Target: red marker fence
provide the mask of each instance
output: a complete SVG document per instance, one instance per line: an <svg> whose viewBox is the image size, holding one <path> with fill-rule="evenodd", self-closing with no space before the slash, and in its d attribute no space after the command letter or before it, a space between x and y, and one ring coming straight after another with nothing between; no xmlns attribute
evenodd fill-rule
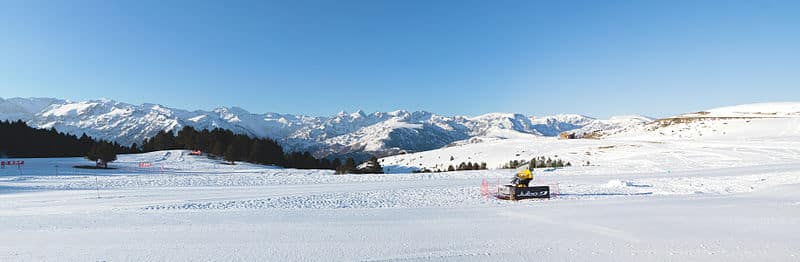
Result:
<svg viewBox="0 0 800 262"><path fill-rule="evenodd" d="M490 192L489 185L485 178L482 181L480 189L480 193L485 197L489 197L490 196Z"/></svg>
<svg viewBox="0 0 800 262"><path fill-rule="evenodd" d="M24 166L25 161L0 161L0 168L4 168L7 166L17 166L18 168Z"/></svg>

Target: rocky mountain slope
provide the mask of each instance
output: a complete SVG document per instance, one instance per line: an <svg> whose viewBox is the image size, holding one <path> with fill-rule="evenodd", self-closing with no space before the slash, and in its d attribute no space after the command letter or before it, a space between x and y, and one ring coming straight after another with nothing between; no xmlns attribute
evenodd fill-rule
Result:
<svg viewBox="0 0 800 262"><path fill-rule="evenodd" d="M255 114L236 107L222 107L209 111L189 111L152 104L135 105L109 100L72 101L49 98L12 98L0 100L0 119L7 120L21 119L33 127L50 128L77 135L84 133L93 137L116 141L122 144L138 143L162 130L177 131L186 126L202 129L222 128L257 137L268 137L278 140L289 150L310 151L319 156L365 153L383 155L430 150L439 148L455 142L477 137L499 139L525 134L541 136L555 136L564 131L590 127L606 129L621 128L627 124L609 125L607 120L599 120L580 115L565 114L552 116L538 117L506 113L492 113L474 117L456 116L445 116L423 111L402 111L366 113L361 111L352 113L342 112L332 116L320 117L273 113Z"/></svg>

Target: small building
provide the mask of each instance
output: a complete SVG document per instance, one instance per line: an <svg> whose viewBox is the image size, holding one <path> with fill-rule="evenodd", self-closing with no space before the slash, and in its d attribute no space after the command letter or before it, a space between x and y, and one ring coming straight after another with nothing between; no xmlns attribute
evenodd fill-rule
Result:
<svg viewBox="0 0 800 262"><path fill-rule="evenodd" d="M561 132L559 135L559 139L576 139L576 134L574 132L564 131L566 132Z"/></svg>

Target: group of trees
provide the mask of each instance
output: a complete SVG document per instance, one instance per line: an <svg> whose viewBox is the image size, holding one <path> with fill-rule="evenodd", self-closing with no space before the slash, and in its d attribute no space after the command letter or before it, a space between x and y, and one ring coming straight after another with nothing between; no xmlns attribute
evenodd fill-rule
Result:
<svg viewBox="0 0 800 262"><path fill-rule="evenodd" d="M570 162L566 162L558 158L553 159L548 157L546 158L542 156L540 157L535 157L528 161L524 160L512 160L502 166L502 168L507 169L515 169L519 167L526 166L532 170L536 168L557 168L573 166Z"/></svg>
<svg viewBox="0 0 800 262"><path fill-rule="evenodd" d="M476 162L476 163L467 162L467 163L462 162L456 167L455 168L452 164L448 167L447 171L452 171L473 170L485 170L487 169L487 165L485 162L481 163L480 164Z"/></svg>
<svg viewBox="0 0 800 262"><path fill-rule="evenodd" d="M555 168L568 167L573 165L569 162L565 162L559 158L552 159L548 157L548 159L542 156L538 158L534 158L529 161L529 169L540 168Z"/></svg>
<svg viewBox="0 0 800 262"><path fill-rule="evenodd" d="M235 134L229 130L217 128L210 130L205 129L200 131L188 126L183 128L175 134L171 131L161 131L151 138L145 140L142 145L142 151L147 152L152 151L174 149L186 149L203 151L215 156L223 157L224 160L233 163L237 161L244 161L254 163L304 169L336 169L338 160L319 159L315 158L308 152L297 152L285 153L281 145L274 140L267 138L256 138L241 134Z"/></svg>
<svg viewBox="0 0 800 262"><path fill-rule="evenodd" d="M354 174L380 174L384 173L383 169L377 157L372 156L366 163L364 168L358 168L353 158L347 158L343 165L338 165L335 169L337 174L345 174L349 173ZM338 163L339 159L336 159L333 161Z"/></svg>
<svg viewBox="0 0 800 262"><path fill-rule="evenodd" d="M423 168L412 172L419 173L429 173L450 172L454 171L475 170L484 170L488 169L485 162L480 163L476 162L475 163L469 162L463 162L456 166L451 165L450 164L446 170L442 170L438 169L432 170L427 168Z"/></svg>
<svg viewBox="0 0 800 262"><path fill-rule="evenodd" d="M174 149L183 149L198 150L218 156L231 163L239 161L304 169L335 169L339 173L383 173L383 169L375 156L369 160L365 168L359 169L353 158L347 158L344 163L339 159L317 159L308 152L294 152L286 153L276 141L266 138L254 138L223 129L204 130L198 131L191 127L185 127L176 134L171 131L162 131L151 138L145 139L141 146L135 143L130 146L123 146L115 142L94 139L84 134L80 137L59 132L54 129L39 129L28 126L24 121L0 121L0 157L32 158L37 157L76 157L83 156L92 161L96 161L98 166L107 167L107 163L115 161L120 153L135 153Z"/></svg>
<svg viewBox="0 0 800 262"><path fill-rule="evenodd" d="M111 162L116 161L117 157L117 152L116 152L113 144L103 141L102 141L92 146L86 154L86 158L97 163L97 167L108 168L108 163Z"/></svg>
<svg viewBox="0 0 800 262"><path fill-rule="evenodd" d="M509 162L504 164L501 168L506 169L515 169L522 166L526 165L530 162L523 160L510 160Z"/></svg>
<svg viewBox="0 0 800 262"><path fill-rule="evenodd" d="M47 129L39 129L28 126L25 122L19 120L14 122L4 121L0 121L0 135L0 157L14 157L23 158L46 157L72 157L87 156L90 160L105 163L115 161L117 153L134 153L139 151L134 147L122 146L115 142L110 142L102 140L96 140L91 138L85 134L79 137L59 132L53 128Z"/></svg>

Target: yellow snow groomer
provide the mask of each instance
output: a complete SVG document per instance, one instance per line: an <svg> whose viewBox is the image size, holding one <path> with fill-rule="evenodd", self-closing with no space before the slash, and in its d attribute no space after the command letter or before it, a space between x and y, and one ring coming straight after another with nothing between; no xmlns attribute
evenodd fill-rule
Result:
<svg viewBox="0 0 800 262"><path fill-rule="evenodd" d="M525 169L519 171L516 175L516 176L512 182L516 187L528 187L531 180L532 182L533 178L533 174L529 169L525 168Z"/></svg>
<svg viewBox="0 0 800 262"><path fill-rule="evenodd" d="M501 199L516 200L532 198L550 198L550 190L549 186L528 186L533 179L533 174L527 167L518 172L512 180L510 184L500 185L498 187L496 196Z"/></svg>

